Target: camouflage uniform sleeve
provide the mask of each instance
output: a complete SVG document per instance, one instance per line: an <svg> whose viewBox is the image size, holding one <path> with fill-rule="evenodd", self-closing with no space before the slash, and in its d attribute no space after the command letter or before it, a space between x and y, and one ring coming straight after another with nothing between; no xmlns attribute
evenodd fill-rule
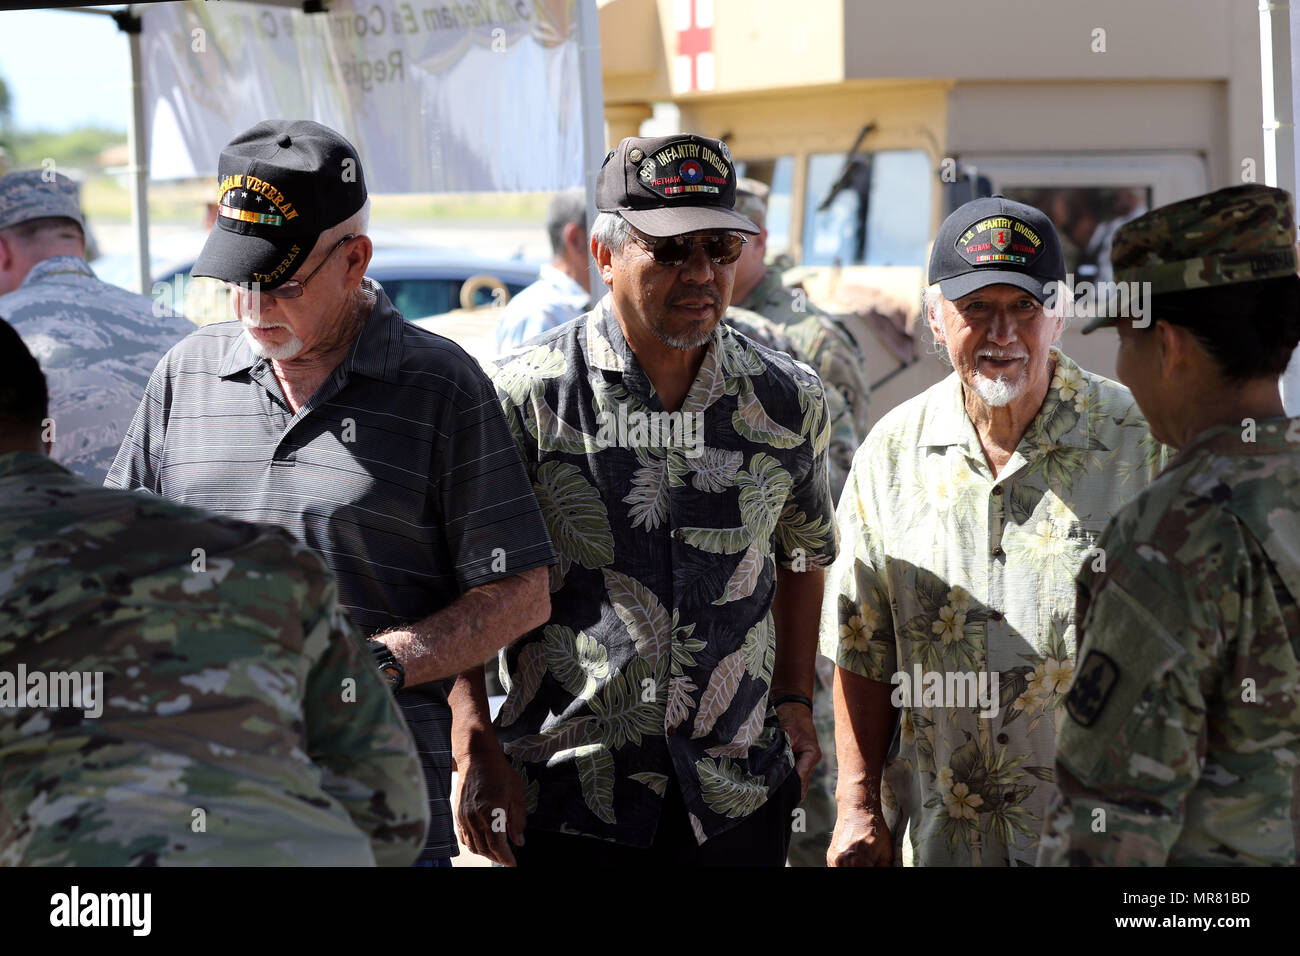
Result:
<svg viewBox="0 0 1300 956"><path fill-rule="evenodd" d="M830 436L827 456L831 496L837 506L849 473L859 440L850 409L839 390L833 387L826 388L826 399L830 425Z"/></svg>
<svg viewBox="0 0 1300 956"><path fill-rule="evenodd" d="M160 495L159 469L165 437L167 416L167 397L170 393L169 381L170 352L159 361L151 375L142 398L104 481L104 486L125 489L144 489Z"/></svg>
<svg viewBox="0 0 1300 956"><path fill-rule="evenodd" d="M861 353L856 341L837 319L808 302L804 304L810 316L789 329L791 337L808 355L833 397L831 403L832 431L830 460L833 494L838 502L854 455L867 434L870 390Z"/></svg>
<svg viewBox="0 0 1300 956"><path fill-rule="evenodd" d="M850 417L854 425L859 444L868 431L868 412L871 392L861 351L854 337L833 317L827 316L827 321L832 325L834 332L831 339L837 344L832 354L831 366L823 377L830 376L829 380L845 395Z"/></svg>
<svg viewBox="0 0 1300 956"><path fill-rule="evenodd" d="M1141 568L1126 569L1123 584L1108 579L1098 590L1080 627L1080 662L1068 696L1058 739L1056 770L1058 790L1045 816L1039 865L1164 865L1182 829L1185 800L1198 781L1207 741L1205 682L1213 662L1192 649L1221 646L1218 627L1184 611L1199 598L1171 592L1165 581L1150 579ZM1081 605L1089 603L1081 589Z"/></svg>
<svg viewBox="0 0 1300 956"><path fill-rule="evenodd" d="M840 550L828 576L821 621L819 652L846 670L874 681L888 683L898 667L890 599L886 582L884 553L877 533L879 524L874 520L874 502L871 497L872 475L872 457L864 444L855 457L836 513Z"/></svg>
<svg viewBox="0 0 1300 956"><path fill-rule="evenodd" d="M369 838L378 865L409 866L420 854L430 820L425 784L413 741L389 689L377 671L370 654L336 603L334 579L321 567L319 586L314 586L305 613L306 650L324 647L309 675L303 705L309 756L322 772L321 787L341 803L356 824Z"/></svg>

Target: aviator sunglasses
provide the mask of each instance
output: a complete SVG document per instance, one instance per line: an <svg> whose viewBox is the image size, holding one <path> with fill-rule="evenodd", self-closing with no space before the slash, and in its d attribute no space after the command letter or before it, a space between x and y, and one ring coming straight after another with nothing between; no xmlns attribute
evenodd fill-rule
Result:
<svg viewBox="0 0 1300 956"><path fill-rule="evenodd" d="M674 267L682 265L690 258L697 243L702 244L706 255L713 263L721 265L734 263L739 258L743 246L747 240L737 233L725 233L701 237L672 236L653 239L646 239L631 233L631 238L647 249L656 263L665 266Z"/></svg>

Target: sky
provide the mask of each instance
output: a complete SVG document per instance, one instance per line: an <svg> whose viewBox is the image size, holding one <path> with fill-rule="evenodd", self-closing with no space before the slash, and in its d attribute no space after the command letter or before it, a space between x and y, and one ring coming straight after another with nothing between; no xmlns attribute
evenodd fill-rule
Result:
<svg viewBox="0 0 1300 956"><path fill-rule="evenodd" d="M13 123L19 130L42 129L61 131L87 125L96 125L126 131L130 115L130 72L128 40L109 17L56 10L0 11L0 73L10 90Z"/></svg>

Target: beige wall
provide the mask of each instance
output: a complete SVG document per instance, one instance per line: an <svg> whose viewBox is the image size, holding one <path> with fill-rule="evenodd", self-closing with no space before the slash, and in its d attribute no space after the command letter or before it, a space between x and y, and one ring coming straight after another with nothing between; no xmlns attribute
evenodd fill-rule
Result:
<svg viewBox="0 0 1300 956"><path fill-rule="evenodd" d="M1011 80L1049 78L1103 81L1127 78L1226 78L1232 65L1232 51L1224 41L1235 17L1257 21L1257 4L1240 0L984 0L933 0L885 4L870 0L844 0L846 78L933 75L938 68L958 80ZM1092 30L1105 29L1106 52L1092 53Z"/></svg>

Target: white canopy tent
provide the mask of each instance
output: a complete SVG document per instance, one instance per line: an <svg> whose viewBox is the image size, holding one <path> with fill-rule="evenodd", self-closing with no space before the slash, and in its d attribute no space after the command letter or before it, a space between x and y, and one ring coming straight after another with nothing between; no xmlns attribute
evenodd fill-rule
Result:
<svg viewBox="0 0 1300 956"><path fill-rule="evenodd" d="M1297 111L1300 107L1300 39L1300 3L1260 1L1261 70L1264 142L1264 183L1289 190L1295 197L1297 184L1300 180L1300 161L1296 141ZM1282 379L1282 396L1288 415L1300 415L1300 348L1293 353L1289 366Z"/></svg>
<svg viewBox="0 0 1300 956"><path fill-rule="evenodd" d="M77 12L112 16L130 40L132 109L130 132L132 210L140 290L150 292L147 187L151 179L215 175L220 148L240 131L265 118L310 118L340 131L358 147L370 191L382 193L550 190L586 185L589 222L594 216L595 179L604 155L603 100L595 0L470 0L438 5L402 0L206 2L182 2L128 5L125 9L69 8Z"/></svg>

